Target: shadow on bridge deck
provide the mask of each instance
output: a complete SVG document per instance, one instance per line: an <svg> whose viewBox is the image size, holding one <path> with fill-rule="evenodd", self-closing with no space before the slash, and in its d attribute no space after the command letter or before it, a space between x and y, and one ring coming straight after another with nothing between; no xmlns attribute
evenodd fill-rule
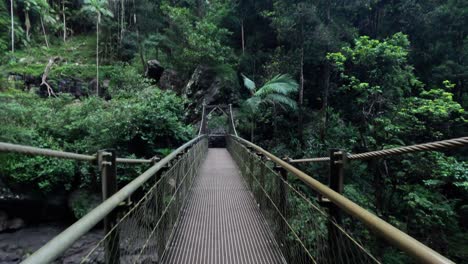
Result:
<svg viewBox="0 0 468 264"><path fill-rule="evenodd" d="M181 214L180 222L175 230L173 239L163 258L163 263L285 263L278 246L263 217L253 197L246 186L234 161L226 149L216 148L210 148L206 159L201 167L200 174L196 179L189 194L187 202Z"/></svg>

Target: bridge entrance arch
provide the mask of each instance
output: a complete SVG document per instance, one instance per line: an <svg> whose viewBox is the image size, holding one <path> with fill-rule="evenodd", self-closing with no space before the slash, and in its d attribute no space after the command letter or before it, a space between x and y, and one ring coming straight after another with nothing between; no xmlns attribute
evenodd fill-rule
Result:
<svg viewBox="0 0 468 264"><path fill-rule="evenodd" d="M203 104L202 117L199 133L199 135L206 134L209 140L209 147L222 148L226 148L226 142L225 138L227 134L232 134L232 109L231 105L209 105Z"/></svg>

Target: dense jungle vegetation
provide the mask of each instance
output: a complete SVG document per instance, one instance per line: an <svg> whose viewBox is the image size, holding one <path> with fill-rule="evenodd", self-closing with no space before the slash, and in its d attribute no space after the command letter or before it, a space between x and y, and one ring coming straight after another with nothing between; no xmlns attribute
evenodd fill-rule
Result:
<svg viewBox="0 0 468 264"><path fill-rule="evenodd" d="M162 156L196 134L203 99L210 104L234 104L237 129L243 137L261 145L276 155L296 158L327 156L329 148L338 148L355 153L458 137L467 136L468 78L468 1L464 0L260 0L107 0L0 0L0 141L89 154L105 148L115 148L120 157L143 157ZM346 174L344 194L349 198L434 249L459 263L468 263L468 165L466 148L440 152L424 152L368 161L352 161ZM38 200L56 193L82 192L69 203L75 217L81 217L92 205L88 193L99 193L99 179L94 166L77 162L9 154L0 154L0 187L2 194L33 194ZM146 167L122 166L119 170L119 181L123 185ZM304 164L299 167L326 183L327 168L321 165ZM408 259L396 251L380 250L384 263L407 263ZM150 60L156 61L163 73L152 77Z"/></svg>

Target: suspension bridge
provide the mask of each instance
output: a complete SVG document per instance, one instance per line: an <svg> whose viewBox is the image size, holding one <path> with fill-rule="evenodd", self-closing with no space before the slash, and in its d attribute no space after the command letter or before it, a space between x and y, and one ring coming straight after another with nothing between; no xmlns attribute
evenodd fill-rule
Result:
<svg viewBox="0 0 468 264"><path fill-rule="evenodd" d="M354 160L370 159L421 151L437 150L467 146L467 137L357 154L350 154L343 150L332 149L328 157L297 159L279 158L260 147L238 136L235 126L232 107L228 105L204 105L198 136L178 148L163 159L138 159L118 158L114 150L101 150L93 156L5 143L0 143L0 152L31 154L96 163L101 174L103 202L27 258L21 263L63 263L62 256L92 230L102 230L100 239L89 245L86 252L81 252L82 258L81 263L323 263L383 263L379 254L375 252L376 246L384 243L419 263L455 263L342 195L345 168ZM118 190L116 167L118 163L137 164L148 164L149 169ZM300 162L314 162L327 164L329 171L327 186L292 165ZM209 116L214 112L221 112L225 117L227 130L214 129L209 126Z"/></svg>

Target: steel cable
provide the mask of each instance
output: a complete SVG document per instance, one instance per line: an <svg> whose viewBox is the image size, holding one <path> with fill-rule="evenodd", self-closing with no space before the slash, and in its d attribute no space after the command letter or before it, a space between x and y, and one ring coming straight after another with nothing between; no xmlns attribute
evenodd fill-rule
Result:
<svg viewBox="0 0 468 264"><path fill-rule="evenodd" d="M362 153L352 154L347 154L347 160L361 160L373 158L404 154L422 151L428 151L446 149L462 147L468 144L468 137L461 137L457 138L427 143L408 146L405 146L387 149ZM290 163L319 162L325 162L330 161L330 157L319 157L315 158L293 159L288 159L289 164Z"/></svg>

